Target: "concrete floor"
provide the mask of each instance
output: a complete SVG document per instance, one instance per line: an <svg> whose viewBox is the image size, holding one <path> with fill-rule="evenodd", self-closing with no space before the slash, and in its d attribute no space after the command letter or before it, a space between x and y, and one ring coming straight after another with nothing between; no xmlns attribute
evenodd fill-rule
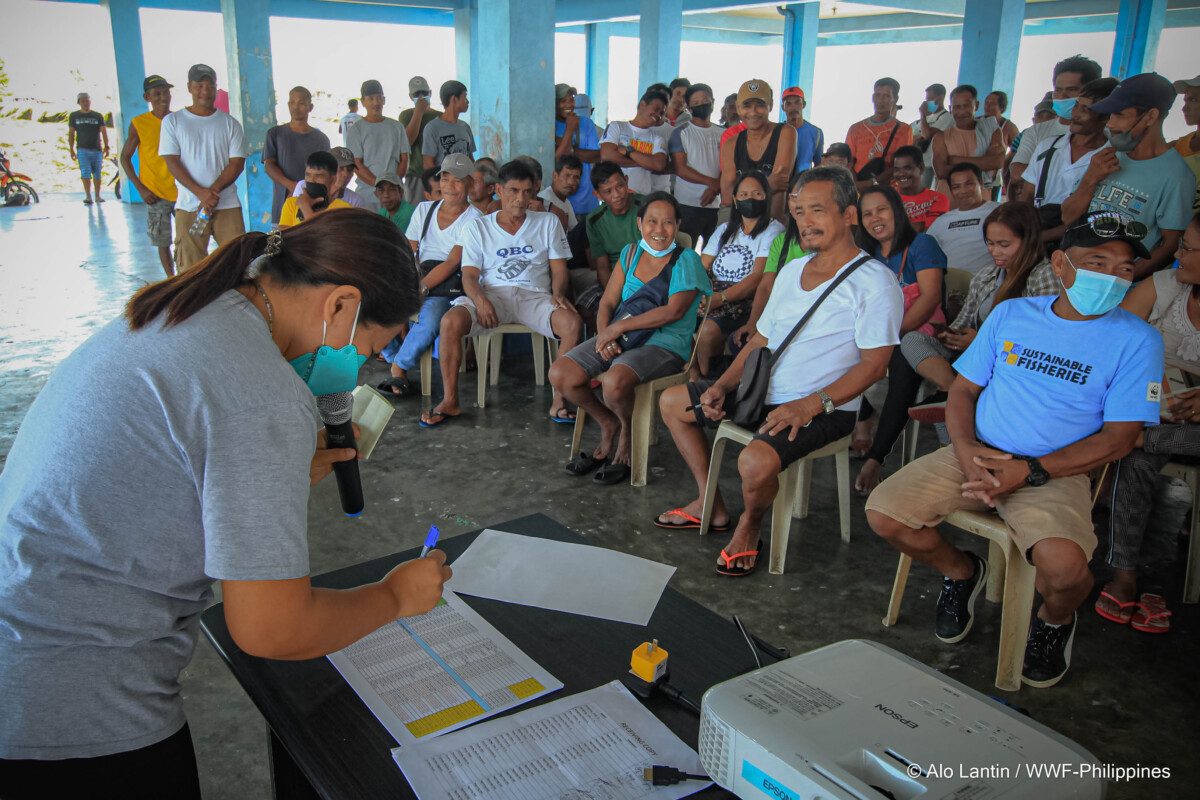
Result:
<svg viewBox="0 0 1200 800"><path fill-rule="evenodd" d="M1181 484L1161 483L1146 560L1146 588L1163 590L1174 613L1170 634L1154 637L1106 622L1083 606L1070 674L1055 689L1000 692L993 686L1000 607L981 602L976 630L959 646L944 646L932 636L932 615L939 582L927 568L914 568L899 625L881 627L897 555L865 525L862 498L852 497L853 543L839 542L832 461L816 465L810 518L794 524L785 576L761 572L737 582L715 576L712 567L724 538L658 530L649 523L655 514L691 500L696 491L667 435L651 452L649 486L603 488L564 473L571 431L546 419L550 387L534 387L530 357L509 357L485 410L473 408L474 374L463 380L464 418L440 430L422 430L415 423L427 400L399 400L396 415L363 473L368 511L358 520L348 520L339 510L333 480L314 488L310 504L312 571L319 573L418 545L432 523L447 536L540 511L548 514L594 543L678 566L671 586L724 615L739 614L753 632L796 653L848 638L867 638L889 645L977 689L1028 710L1032 717L1087 747L1102 763L1170 767L1171 779L1110 786L1109 798L1191 798L1200 784L1200 763L1195 756L1198 607L1179 602L1187 540L1179 534L1191 498ZM118 204L84 207L80 195L61 195L30 208L0 210L0 460L6 455L26 409L58 362L101 324L115 316L133 290L162 276L155 251L144 238L144 208ZM182 681L206 799L269 797L264 721L203 639ZM729 457L721 480L734 511L741 510L734 456ZM377 383L385 368L372 359L364 370L363 382ZM979 541L954 531L980 554L986 551ZM927 426L922 452L936 445Z"/></svg>

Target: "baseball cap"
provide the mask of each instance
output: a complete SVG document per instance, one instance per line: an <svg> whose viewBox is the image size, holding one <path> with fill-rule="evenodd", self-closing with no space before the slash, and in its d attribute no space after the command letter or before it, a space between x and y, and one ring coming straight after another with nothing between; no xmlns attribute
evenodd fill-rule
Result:
<svg viewBox="0 0 1200 800"><path fill-rule="evenodd" d="M1176 99L1177 93L1173 85L1164 77L1155 73L1143 73L1125 78L1116 86L1108 97L1092 104L1089 109L1093 113L1105 115L1117 113L1131 107L1159 109L1160 114L1165 114Z"/></svg>
<svg viewBox="0 0 1200 800"><path fill-rule="evenodd" d="M464 180L472 176L474 172L474 163L467 155L460 153L449 154L442 160L438 175L445 172L460 180Z"/></svg>
<svg viewBox="0 0 1200 800"><path fill-rule="evenodd" d="M431 93L430 87L426 78L419 76L415 76L408 82L408 91L410 96L419 92L423 92L427 94Z"/></svg>
<svg viewBox="0 0 1200 800"><path fill-rule="evenodd" d="M555 87L555 94L556 100L562 99L568 95L577 94L575 87L565 83L558 83Z"/></svg>
<svg viewBox="0 0 1200 800"><path fill-rule="evenodd" d="M206 80L216 83L216 74L212 67L204 64L195 64L188 70L188 82L198 82Z"/></svg>
<svg viewBox="0 0 1200 800"><path fill-rule="evenodd" d="M399 187L403 188L403 183L397 174L384 174L376 177L376 186L381 183L387 182Z"/></svg>
<svg viewBox="0 0 1200 800"><path fill-rule="evenodd" d="M150 75L143 80L143 92L147 92L151 89L160 87L173 88L173 85L168 83L162 76L156 75Z"/></svg>
<svg viewBox="0 0 1200 800"><path fill-rule="evenodd" d="M588 95L583 93L577 93L575 100L575 109L576 113L585 116L591 116L593 109L592 104Z"/></svg>
<svg viewBox="0 0 1200 800"><path fill-rule="evenodd" d="M1129 244L1138 258L1147 259L1150 255L1142 240L1145 234L1145 227L1141 226L1142 235L1137 235L1129 229L1134 226L1140 226L1138 222L1126 220L1111 212L1096 212L1075 223L1065 231L1058 246L1059 251L1074 247L1097 247L1111 241L1122 241Z"/></svg>
<svg viewBox="0 0 1200 800"><path fill-rule="evenodd" d="M355 159L353 153L348 147L341 146L331 147L328 152L334 156L337 161L339 168L349 166L355 165Z"/></svg>
<svg viewBox="0 0 1200 800"><path fill-rule="evenodd" d="M1189 88L1193 88L1200 87L1200 74L1194 78L1190 79L1184 79L1173 82L1173 87L1177 93L1182 94Z"/></svg>
<svg viewBox="0 0 1200 800"><path fill-rule="evenodd" d="M86 92L82 92L77 95L77 102L83 99L90 99L90 94Z"/></svg>
<svg viewBox="0 0 1200 800"><path fill-rule="evenodd" d="M768 106L772 105L772 92L771 88L767 82L760 79L752 79L742 84L737 94L737 105L741 105L751 99L756 99L762 102Z"/></svg>
<svg viewBox="0 0 1200 800"><path fill-rule="evenodd" d="M360 90L360 97L364 97L375 94L383 94L383 90L379 81L375 80L367 80L362 83Z"/></svg>
<svg viewBox="0 0 1200 800"><path fill-rule="evenodd" d="M782 95L782 99L787 99L794 96L805 100L805 96L803 90L799 87L794 86L785 89Z"/></svg>

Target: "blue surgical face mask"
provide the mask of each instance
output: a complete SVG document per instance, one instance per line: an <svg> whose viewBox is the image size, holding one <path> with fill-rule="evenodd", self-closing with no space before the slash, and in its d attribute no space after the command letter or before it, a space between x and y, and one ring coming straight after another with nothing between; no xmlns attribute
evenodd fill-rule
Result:
<svg viewBox="0 0 1200 800"><path fill-rule="evenodd" d="M673 240L668 248L660 250L651 249L644 237L639 240L639 248L655 257L662 257L671 253L677 246Z"/></svg>
<svg viewBox="0 0 1200 800"><path fill-rule="evenodd" d="M1072 98L1063 99L1053 99L1053 111L1061 118L1070 118L1073 109L1076 104L1078 98Z"/></svg>
<svg viewBox="0 0 1200 800"><path fill-rule="evenodd" d="M356 388L359 371L366 360L366 356L360 355L353 344L361 303L356 313L349 343L343 348L336 350L325 344L327 325L323 320L322 345L313 353L308 353L290 361L291 366L305 382L314 395L324 395L352 391Z"/></svg>
<svg viewBox="0 0 1200 800"><path fill-rule="evenodd" d="M926 101L925 105L927 113L933 113L937 111L938 105L936 101Z"/></svg>
<svg viewBox="0 0 1200 800"><path fill-rule="evenodd" d="M1067 260L1075 271L1075 280L1071 287L1065 287L1071 305L1081 314L1087 316L1097 316L1105 314L1118 306L1123 299L1131 285L1132 281L1089 270L1079 270L1067 256Z"/></svg>

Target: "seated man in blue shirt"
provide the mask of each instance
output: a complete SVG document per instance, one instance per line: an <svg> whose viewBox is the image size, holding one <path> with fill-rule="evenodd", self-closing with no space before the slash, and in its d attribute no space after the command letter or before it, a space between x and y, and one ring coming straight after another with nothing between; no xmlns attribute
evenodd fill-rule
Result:
<svg viewBox="0 0 1200 800"><path fill-rule="evenodd" d="M1088 471L1129 454L1144 424L1158 422L1164 348L1158 331L1118 306L1133 278L1135 258L1146 258L1142 225L1106 212L1091 215L1068 229L1050 263L1062 286L1059 295L1008 300L996 306L956 365L962 368L948 395L946 421L953 444L909 464L881 484L867 500L867 518L873 529L901 552L940 571L944 577L935 619L935 635L945 643L959 642L972 628L974 602L986 583L987 561L947 543L935 527L954 510L998 510L1018 548L1036 569L1036 587L1044 601L1029 630L1021 681L1037 688L1056 684L1069 667L1077 609L1094 586L1088 563L1097 542L1092 523Z"/></svg>

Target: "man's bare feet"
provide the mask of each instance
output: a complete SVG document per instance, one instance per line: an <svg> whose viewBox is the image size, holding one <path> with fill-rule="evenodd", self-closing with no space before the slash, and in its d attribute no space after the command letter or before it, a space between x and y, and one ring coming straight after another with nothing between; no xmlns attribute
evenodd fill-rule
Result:
<svg viewBox="0 0 1200 800"><path fill-rule="evenodd" d="M754 566L756 559L755 552L759 541L758 532L750 530L740 523L729 542L724 549L725 554L733 556L739 553L749 553L727 563L723 557L718 556L717 565L723 567L727 566L736 568L749 569Z"/></svg>
<svg viewBox="0 0 1200 800"><path fill-rule="evenodd" d="M458 403L444 399L444 400L432 409L422 414L421 421L426 427L434 427L443 423L446 418L455 417L461 415L461 409Z"/></svg>
<svg viewBox="0 0 1200 800"><path fill-rule="evenodd" d="M710 528L723 529L728 527L730 520L727 509L722 504L715 504L710 522ZM669 512L658 515L657 521L664 527L671 527L676 526L683 527L695 523L680 514ZM698 498L688 504L677 509L697 519L701 519L703 507L703 498Z"/></svg>
<svg viewBox="0 0 1200 800"><path fill-rule="evenodd" d="M1105 585L1095 604L1095 610L1102 616L1115 621L1128 621L1132 616L1135 610L1134 605L1125 605L1135 603L1136 597L1136 573L1130 572L1128 577L1119 574Z"/></svg>
<svg viewBox="0 0 1200 800"><path fill-rule="evenodd" d="M867 459L863 464L857 477L855 483L855 489L864 495L869 494L880 483L881 475L881 463L873 459Z"/></svg>

